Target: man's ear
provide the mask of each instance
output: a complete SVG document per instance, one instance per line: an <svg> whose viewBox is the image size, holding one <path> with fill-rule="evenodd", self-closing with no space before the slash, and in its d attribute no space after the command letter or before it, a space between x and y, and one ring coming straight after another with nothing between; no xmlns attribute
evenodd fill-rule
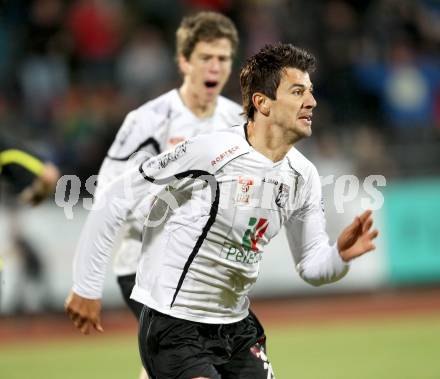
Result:
<svg viewBox="0 0 440 379"><path fill-rule="evenodd" d="M179 69L182 74L186 75L188 73L189 69L189 63L187 59L181 54L179 55L178 56L178 60L177 58Z"/></svg>
<svg viewBox="0 0 440 379"><path fill-rule="evenodd" d="M270 115L270 106L271 100L265 95L259 92L257 92L252 95L252 100L253 104L257 111L267 117Z"/></svg>

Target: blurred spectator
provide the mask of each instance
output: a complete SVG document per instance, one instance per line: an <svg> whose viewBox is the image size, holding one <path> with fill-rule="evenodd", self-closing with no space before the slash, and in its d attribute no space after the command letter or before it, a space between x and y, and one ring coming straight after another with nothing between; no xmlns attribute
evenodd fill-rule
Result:
<svg viewBox="0 0 440 379"><path fill-rule="evenodd" d="M43 131L47 131L52 115L53 108L60 97L63 96L68 87L68 75L67 68L62 58L55 56L45 55L47 56L33 56L26 58L21 68L20 77L21 88L23 92L25 109L32 126L38 126Z"/></svg>
<svg viewBox="0 0 440 379"><path fill-rule="evenodd" d="M364 117L361 101L362 97L355 80L352 68L355 57L355 47L357 46L359 37L358 22L359 16L351 5L348 2L337 0L326 2L325 6L321 7L323 22L322 31L325 38L321 38L319 43L321 52L320 61L320 66L325 67L326 75L322 77L319 83L320 87L320 94L326 98L330 106L334 111L332 115L332 121L337 126L348 123L352 120L360 119Z"/></svg>
<svg viewBox="0 0 440 379"><path fill-rule="evenodd" d="M245 56L249 56L256 53L264 44L275 43L282 40L281 29L274 16L277 8L277 2L247 2L241 12L242 17L241 21L245 39Z"/></svg>
<svg viewBox="0 0 440 379"><path fill-rule="evenodd" d="M382 175L387 178L395 176L397 168L392 160L390 155L386 147L386 142L382 134L375 129L367 125L363 125L356 127L351 139L351 155L356 163L355 171L359 178L363 179L370 175Z"/></svg>
<svg viewBox="0 0 440 379"><path fill-rule="evenodd" d="M96 174L96 170L109 146L120 123L120 115L126 110L122 106L120 97L117 96L116 89L109 85L103 85L92 88L82 85L71 86L70 90L60 103L55 116L58 127L58 133L56 139L59 153L59 159L67 172L74 173L84 180L90 176Z"/></svg>
<svg viewBox="0 0 440 379"><path fill-rule="evenodd" d="M353 175L357 173L352 160L347 159L347 152L342 147L341 139L333 132L328 131L319 134L315 136L316 140L315 149L311 152L314 157L314 161L319 169L320 175L324 177L333 175L336 180L338 176L346 175Z"/></svg>
<svg viewBox="0 0 440 379"><path fill-rule="evenodd" d="M119 1L100 0L77 0L70 9L68 17L68 24L73 40L75 52L78 59L78 68L80 79L91 83L110 82L113 78L113 63L116 58L121 41L122 23L122 19L124 12L122 5Z"/></svg>
<svg viewBox="0 0 440 379"><path fill-rule="evenodd" d="M434 49L440 42L440 3L436 0L419 0L419 6L415 15L416 19L417 25L422 35L426 45Z"/></svg>
<svg viewBox="0 0 440 379"><path fill-rule="evenodd" d="M12 282L14 293L10 306L13 313L20 314L32 314L52 310L54 305L49 283L44 259L40 251L22 231L22 220L16 204L12 200L6 209L8 215L9 225L8 231L10 235L12 243L6 254L8 261L13 261L17 263ZM0 266L0 280L3 273ZM2 257L0 257L0 265L2 262Z"/></svg>
<svg viewBox="0 0 440 379"><path fill-rule="evenodd" d="M13 32L4 21L0 19L0 50L3 54L0 54L0 84L0 88L5 88L4 84L10 75L12 71L13 61L13 37L12 39Z"/></svg>
<svg viewBox="0 0 440 379"><path fill-rule="evenodd" d="M323 2L276 0L245 0L236 2L228 0L135 0L128 2L117 0L17 0L3 3L0 20L0 128L12 128L19 138L31 139L53 155L65 173L78 174L82 177L96 172L117 127L128 110L175 86L178 79L172 71L174 64L172 56L175 29L182 16L202 7L229 13L238 24L242 42L238 62L266 43L284 41L306 47L317 55L320 67L313 79L319 105L314 131L334 134L351 144L357 135L373 135L381 139L389 160L394 161L392 172L398 175L414 171L414 161L426 165L424 173L440 172L440 162L435 151L440 151L440 6L436 0L369 0L361 2L350 0L334 0ZM232 99L240 99L238 80L232 79L224 91ZM318 140L305 143L314 151L319 151ZM355 154L353 158L357 167L363 166L363 158ZM406 159L405 150L411 150L413 161ZM232 78L237 78L238 65L233 69ZM350 158L350 148L340 152ZM366 145L365 149L375 150L374 146ZM384 160L383 169L387 171L388 164Z"/></svg>
<svg viewBox="0 0 440 379"><path fill-rule="evenodd" d="M18 0L14 1L1 2L0 15L0 91L10 91L15 90L15 65L19 62L21 53L26 50L25 41L25 35L27 31L27 24L25 28L27 14L26 7L26 0Z"/></svg>
<svg viewBox="0 0 440 379"><path fill-rule="evenodd" d="M22 92L25 110L31 126L37 126L42 131L47 132L53 110L58 98L67 90L69 83L69 77L67 63L64 56L64 45L62 28L63 22L63 7L60 0L33 0L30 8L26 41L27 51L23 58L19 73L19 79Z"/></svg>
<svg viewBox="0 0 440 379"><path fill-rule="evenodd" d="M366 90L377 94L380 99L384 114L392 126L402 128L431 128L434 121L434 105L435 95L440 83L440 72L439 63L428 58L417 55L414 47L406 39L399 39L392 44L387 61L369 61L367 57L362 57L357 66L357 74L363 86Z"/></svg>
<svg viewBox="0 0 440 379"><path fill-rule="evenodd" d="M188 6L195 10L210 10L220 12L227 12L232 6L232 0L185 0L184 3Z"/></svg>

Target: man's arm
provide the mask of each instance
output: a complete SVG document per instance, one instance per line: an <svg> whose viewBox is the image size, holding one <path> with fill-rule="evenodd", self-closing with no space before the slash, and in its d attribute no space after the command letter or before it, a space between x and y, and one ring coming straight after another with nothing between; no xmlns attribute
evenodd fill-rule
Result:
<svg viewBox="0 0 440 379"><path fill-rule="evenodd" d="M151 137L157 126L156 117L144 107L143 110L138 109L129 113L126 117L114 140L100 169L98 179L98 185L95 191L95 200L104 192L107 191L104 197L108 199L110 195L107 188L112 181L134 166L139 165L150 157L159 154L159 144ZM76 327L84 334L88 334L91 327L101 332L103 331L100 320L101 302L100 298L102 285L95 284L104 280L104 273L100 267L106 267L109 258L108 251L103 257L94 259L98 264L87 274L96 281L87 280L87 276L82 277L81 273L87 265L91 267L90 259L98 251L87 253L89 250L78 247L74 265L74 285L65 302L65 308ZM102 200L100 204L96 203L96 207L104 207ZM139 221L139 227L141 227L143 219ZM95 288L95 292L89 292L91 288ZM127 204L128 209L134 205ZM109 238L114 241L114 235ZM116 230L121 226L117 224ZM138 176L138 171L133 174ZM126 214L121 217L125 218Z"/></svg>
<svg viewBox="0 0 440 379"><path fill-rule="evenodd" d="M126 219L128 212L132 210L139 199L132 193L130 202L124 191L122 182L111 184L114 180L152 156L159 153L160 148L157 142L151 138L158 124L156 117L145 106L131 112L127 115L100 169L98 179L98 185L95 191L95 210L90 214L78 245L74 261L73 270L74 285L65 302L65 309L75 326L84 334L88 334L91 327L99 331L103 331L100 320L101 302L101 293L106 269L111 253L113 244L118 231ZM147 192L148 182L142 179L138 169L134 169L132 174L125 175L125 179L119 179L128 184L137 176L141 191ZM141 228L143 219L136 224ZM111 214L104 214L111 208ZM142 200L142 193L138 196Z"/></svg>
<svg viewBox="0 0 440 379"><path fill-rule="evenodd" d="M20 194L21 200L34 206L40 203L51 194L53 193L60 175L58 168L53 164L49 162L44 163L33 154L22 149L14 148L7 148L0 151L0 171L9 175L12 181L16 181L16 185L22 184L19 186L24 188Z"/></svg>
<svg viewBox="0 0 440 379"><path fill-rule="evenodd" d="M193 143L189 141L178 145L172 150L167 151L160 155L149 159L140 166L136 165L130 170L112 182L97 195L94 210L91 211L83 228L74 259L73 272L73 285L71 293L66 300L65 308L77 328L87 335L91 326L98 330L102 329L99 320L100 302L106 269L111 254L114 241L119 229L129 215L139 217L142 224L152 201L151 193L156 193L168 185L173 185L177 178L178 174L191 168L196 168L209 163L209 159L201 159L200 151L206 146L206 142Z"/></svg>
<svg viewBox="0 0 440 379"><path fill-rule="evenodd" d="M377 230L371 231L372 223L371 211L367 211L353 221L339 236L337 244L331 246L326 230L325 214L321 206L321 187L318 174L315 168L308 184L307 192L311 194L306 204L305 209L293 215L286 225L286 231L288 240L297 270L302 278L309 283L316 286L337 281L347 274L349 267L347 262L374 249L373 240L379 235Z"/></svg>
<svg viewBox="0 0 440 379"><path fill-rule="evenodd" d="M178 180L187 177L200 178L206 173L208 179L213 178L211 174L214 170L212 163L219 156L226 151L231 151L231 155L224 159L223 163L246 152L249 148L247 141L233 133L217 133L209 135L199 136L177 145L172 149L149 159L139 167L135 168L118 178L99 194L96 200L95 210L91 211L82 232L74 260L72 292L66 300L65 308L77 328L87 335L91 326L98 330L102 329L99 321L100 301L106 268L118 230L128 215L139 215L143 222L153 199L151 194L158 194L160 190L168 186L178 187Z"/></svg>
<svg viewBox="0 0 440 379"><path fill-rule="evenodd" d="M55 191L56 185L60 175L58 168L51 163L44 163L43 169L41 173L33 182L30 186L24 189L20 195L20 199L26 203L30 204L34 206L39 204L51 194Z"/></svg>
<svg viewBox="0 0 440 379"><path fill-rule="evenodd" d="M90 212L82 231L75 255L73 266L73 284L72 289L65 303L65 310L77 328L84 334L88 334L91 326L97 330L102 331L100 320L101 298L106 269L118 231L124 222L129 212L137 207L149 190L151 184L142 177L138 167L134 167L108 185L95 199L94 209Z"/></svg>

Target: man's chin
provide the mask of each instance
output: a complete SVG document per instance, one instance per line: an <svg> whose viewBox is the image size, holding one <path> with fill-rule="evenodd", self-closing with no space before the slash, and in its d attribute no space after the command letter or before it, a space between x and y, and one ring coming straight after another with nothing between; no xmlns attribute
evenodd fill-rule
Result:
<svg viewBox="0 0 440 379"><path fill-rule="evenodd" d="M220 93L221 92L216 89L212 90L210 88L206 88L203 93L203 97L206 102L210 102L214 101L219 95Z"/></svg>
<svg viewBox="0 0 440 379"><path fill-rule="evenodd" d="M311 136L312 134L312 130L311 125L310 127L302 128L302 129L300 134L301 138L307 138Z"/></svg>

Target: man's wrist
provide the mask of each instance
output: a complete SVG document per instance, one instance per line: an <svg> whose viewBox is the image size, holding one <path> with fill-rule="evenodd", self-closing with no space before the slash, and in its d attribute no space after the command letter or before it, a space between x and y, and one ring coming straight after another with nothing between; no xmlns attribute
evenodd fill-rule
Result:
<svg viewBox="0 0 440 379"><path fill-rule="evenodd" d="M72 292L76 295L80 296L82 298L89 300L100 300L102 296L100 295L102 294L92 291L88 291L83 288L82 287L77 285L73 285L72 290Z"/></svg>

